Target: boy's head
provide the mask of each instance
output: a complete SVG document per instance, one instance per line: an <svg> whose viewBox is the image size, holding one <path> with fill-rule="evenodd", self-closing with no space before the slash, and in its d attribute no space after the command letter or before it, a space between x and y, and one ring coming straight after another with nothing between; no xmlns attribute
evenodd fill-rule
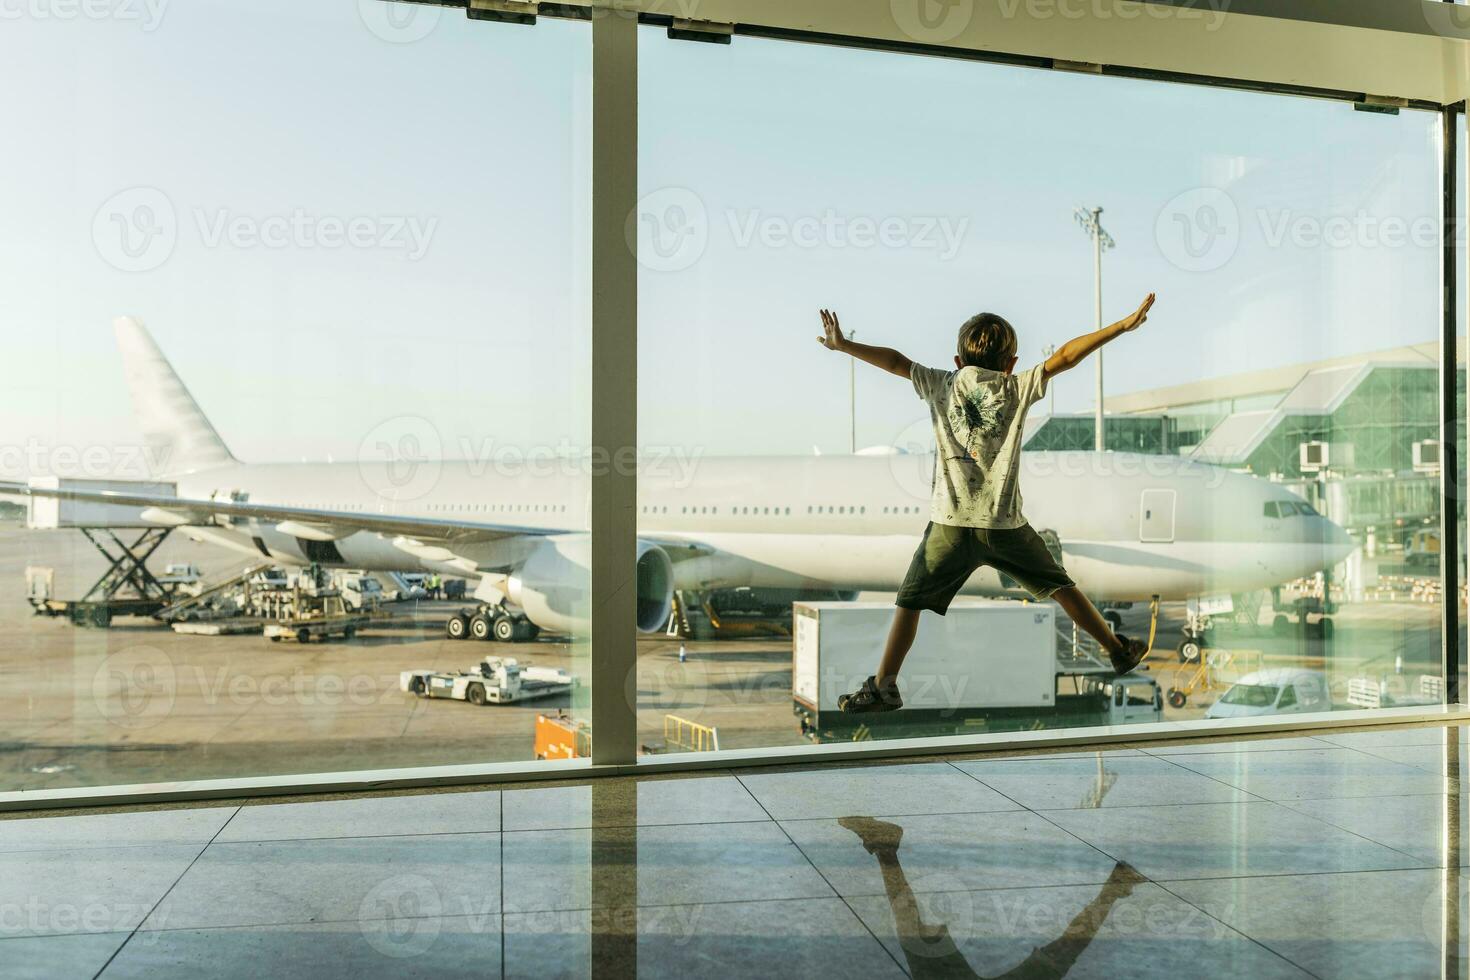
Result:
<svg viewBox="0 0 1470 980"><path fill-rule="evenodd" d="M992 313L981 313L972 317L963 324L959 331L957 355L955 361L957 368L973 366L1010 374L1017 360L1017 336L1013 328L1004 318Z"/></svg>

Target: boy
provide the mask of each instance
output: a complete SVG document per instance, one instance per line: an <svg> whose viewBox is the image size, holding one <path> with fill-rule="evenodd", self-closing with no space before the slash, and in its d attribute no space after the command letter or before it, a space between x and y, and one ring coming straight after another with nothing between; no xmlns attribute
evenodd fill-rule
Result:
<svg viewBox="0 0 1470 980"><path fill-rule="evenodd" d="M839 709L851 713L891 711L902 707L896 677L916 634L921 609L943 614L973 571L989 564L1021 584L1036 599L1054 598L1076 623L1098 641L1121 676L1135 668L1148 651L1144 643L1114 633L1022 516L1018 479L1025 415L1031 404L1043 397L1050 378L1079 364L1094 350L1143 324L1156 297L1151 293L1133 314L1098 331L1072 339L1046 360L1018 377L1013 374L1018 346L1015 330L1000 316L982 312L960 327L955 371L947 372L919 365L895 350L858 343L844 338L836 314L822 309L824 336L817 338L824 345L910 380L920 398L929 404L937 442L930 520L897 596L895 615L877 673L867 678L858 691L838 698Z"/></svg>

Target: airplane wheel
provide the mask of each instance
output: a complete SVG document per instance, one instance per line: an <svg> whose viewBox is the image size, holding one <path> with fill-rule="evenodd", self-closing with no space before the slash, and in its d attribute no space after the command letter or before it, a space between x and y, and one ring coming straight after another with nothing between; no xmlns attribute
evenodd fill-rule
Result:
<svg viewBox="0 0 1470 980"><path fill-rule="evenodd" d="M1183 692L1177 689L1172 688L1168 691L1167 698L1168 704L1172 707L1178 709L1183 708L1187 702L1187 695Z"/></svg>
<svg viewBox="0 0 1470 980"><path fill-rule="evenodd" d="M466 638L469 627L469 618L461 614L455 614L447 620L445 629L447 638L453 640L462 640Z"/></svg>
<svg viewBox="0 0 1470 980"><path fill-rule="evenodd" d="M1186 636L1177 646L1178 657L1181 662L1191 664L1199 663L1203 653L1203 644L1199 639Z"/></svg>
<svg viewBox="0 0 1470 980"><path fill-rule="evenodd" d="M490 639L492 635L492 625L489 619L483 615L476 615L469 620L469 632L472 638L478 641L484 641Z"/></svg>
<svg viewBox="0 0 1470 980"><path fill-rule="evenodd" d="M533 637L534 626L528 621L522 621L515 622L512 633L513 642L529 642Z"/></svg>
<svg viewBox="0 0 1470 980"><path fill-rule="evenodd" d="M508 616L502 616L495 619L493 626L495 638L502 642L511 642L518 638L517 622Z"/></svg>
<svg viewBox="0 0 1470 980"><path fill-rule="evenodd" d="M1121 631L1123 623L1121 615L1116 610L1107 610L1102 613L1104 619L1115 633Z"/></svg>
<svg viewBox="0 0 1470 980"><path fill-rule="evenodd" d="M483 706L486 702L486 697L484 687L479 684L470 684L466 690L466 697L469 703L479 706Z"/></svg>

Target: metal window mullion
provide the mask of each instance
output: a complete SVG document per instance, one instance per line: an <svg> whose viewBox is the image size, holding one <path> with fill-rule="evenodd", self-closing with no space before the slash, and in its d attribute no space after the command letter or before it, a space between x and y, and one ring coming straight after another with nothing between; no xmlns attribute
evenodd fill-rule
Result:
<svg viewBox="0 0 1470 980"><path fill-rule="evenodd" d="M591 514L590 592L592 759L596 765L624 765L636 761L636 478L633 454L637 438L637 260L625 237L625 226L637 203L637 19L599 0L592 16L592 219Z"/></svg>
<svg viewBox="0 0 1470 980"><path fill-rule="evenodd" d="M1458 390L1457 349L1458 342L1457 287L1458 259L1457 143L1460 109L1453 105L1441 108L1441 167L1442 223L1440 385L1441 570L1443 591L1442 656L1446 703L1461 704L1459 668L1459 580L1458 501L1460 477L1458 451Z"/></svg>

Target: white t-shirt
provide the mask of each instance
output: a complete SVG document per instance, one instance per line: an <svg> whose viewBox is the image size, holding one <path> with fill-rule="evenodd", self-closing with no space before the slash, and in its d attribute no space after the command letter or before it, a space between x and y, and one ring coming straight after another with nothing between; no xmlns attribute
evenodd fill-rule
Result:
<svg viewBox="0 0 1470 980"><path fill-rule="evenodd" d="M973 366L956 371L944 371L915 364L911 367L911 379L918 396L929 404L936 438L936 457L930 519L938 524L997 529L1015 528L1025 524L1018 481L1026 411L1045 394L1047 382L1042 364L1016 376Z"/></svg>

